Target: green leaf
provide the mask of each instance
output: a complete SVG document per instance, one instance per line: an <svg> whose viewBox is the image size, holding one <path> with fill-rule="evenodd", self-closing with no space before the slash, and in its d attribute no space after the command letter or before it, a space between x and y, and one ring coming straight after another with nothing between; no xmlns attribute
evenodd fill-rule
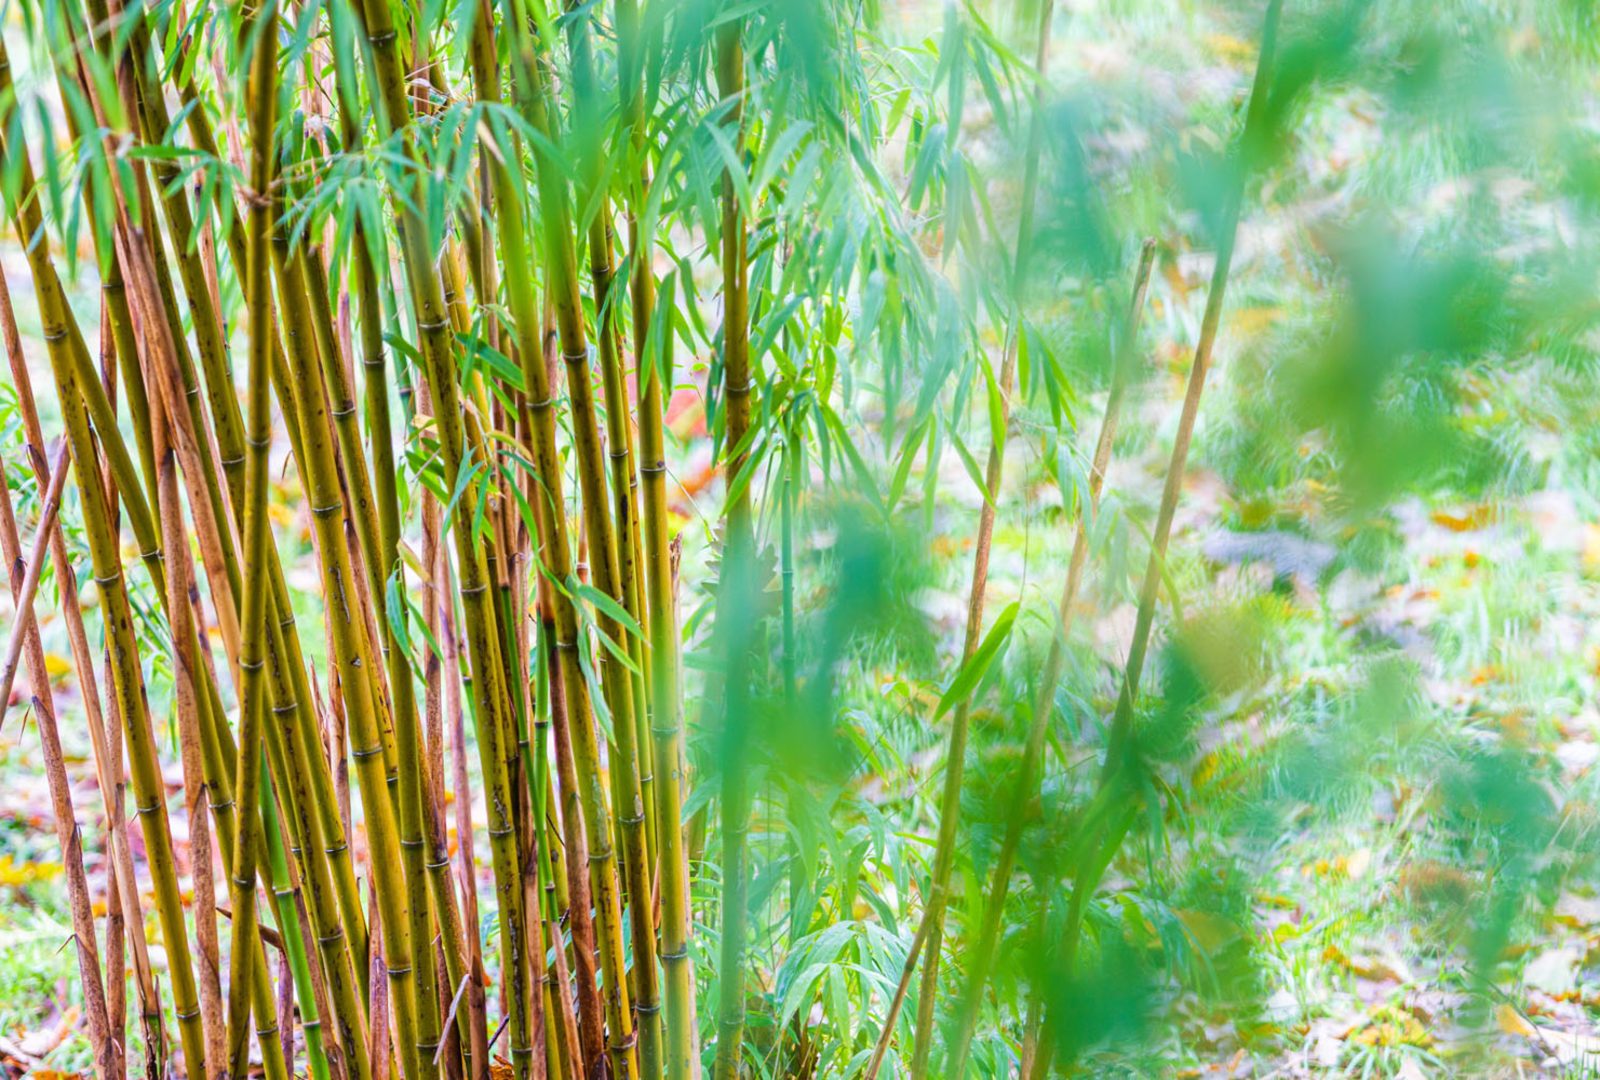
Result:
<svg viewBox="0 0 1600 1080"><path fill-rule="evenodd" d="M993 509L996 507L995 501L988 489L983 473L954 426L946 425L946 430L956 451L970 478L977 487L986 503Z"/></svg>
<svg viewBox="0 0 1600 1080"><path fill-rule="evenodd" d="M1004 609L971 657L962 667L941 697L934 715L935 721L957 703L966 699L986 673L998 653L1007 642L1019 609L1019 601L1014 601Z"/></svg>

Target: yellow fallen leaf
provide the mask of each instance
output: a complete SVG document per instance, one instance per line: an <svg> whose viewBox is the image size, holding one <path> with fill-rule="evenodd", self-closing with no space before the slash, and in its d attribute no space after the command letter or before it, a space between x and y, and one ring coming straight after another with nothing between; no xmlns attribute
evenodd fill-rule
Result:
<svg viewBox="0 0 1600 1080"><path fill-rule="evenodd" d="M1526 1037L1532 1037L1535 1033L1534 1027L1530 1024L1510 1005L1502 1002L1496 1006L1494 1012L1496 1023L1500 1030L1506 1034L1519 1035Z"/></svg>
<svg viewBox="0 0 1600 1080"><path fill-rule="evenodd" d="M1329 945L1324 950L1323 955L1324 959L1341 967L1360 978L1375 981L1391 981L1401 984L1409 981L1405 973L1400 971L1393 965L1380 958L1360 954L1349 956L1336 946Z"/></svg>
<svg viewBox="0 0 1600 1080"><path fill-rule="evenodd" d="M1430 516L1433 522L1455 532L1464 532L1482 529L1493 521L1495 514L1494 506L1487 504L1480 504L1461 514L1457 514L1442 510L1434 511Z"/></svg>

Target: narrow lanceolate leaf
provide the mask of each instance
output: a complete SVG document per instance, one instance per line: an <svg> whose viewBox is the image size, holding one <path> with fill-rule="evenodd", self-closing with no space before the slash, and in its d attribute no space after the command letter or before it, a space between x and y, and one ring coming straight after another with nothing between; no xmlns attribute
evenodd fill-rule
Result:
<svg viewBox="0 0 1600 1080"><path fill-rule="evenodd" d="M1020 605L1020 601L1013 601L1000 614L969 659L963 664L940 698L934 713L934 720L942 717L955 703L968 699L987 673L995 659L1005 647L1009 639Z"/></svg>

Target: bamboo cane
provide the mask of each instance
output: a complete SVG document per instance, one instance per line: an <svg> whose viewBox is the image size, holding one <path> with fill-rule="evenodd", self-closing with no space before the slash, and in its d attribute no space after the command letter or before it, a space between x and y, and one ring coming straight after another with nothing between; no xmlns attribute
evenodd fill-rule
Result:
<svg viewBox="0 0 1600 1080"><path fill-rule="evenodd" d="M342 474L363 562L372 612L385 602L386 576L381 566L395 560L380 548L377 519L356 414L355 400L334 330L325 271L318 251L304 248L294 256L307 283L315 339L321 359L343 465ZM410 664L398 653L389 619L377 618L375 638L388 664L397 767L390 784L396 787L401 846L405 867L413 943L433 941L424 837L423 782L424 763ZM432 949L417 946L414 957L419 1008L419 1050L426 1055L436 1051L440 1027ZM374 701L381 701L383 687L377 666L370 673ZM386 478L392 491L392 473Z"/></svg>
<svg viewBox="0 0 1600 1080"><path fill-rule="evenodd" d="M19 551L14 558L9 556L7 560L16 563L17 569L26 568L20 581L13 585L15 619L7 649L4 670L0 672L0 714L9 702L14 678L24 646L37 637L37 625L33 610L33 600L42 576L45 551L55 525L65 485L66 472L59 460L50 481L49 490L43 494L40 518L33 548L25 564ZM65 447L57 453L64 458ZM36 684L34 694L38 693Z"/></svg>
<svg viewBox="0 0 1600 1080"><path fill-rule="evenodd" d="M245 286L250 330L248 371L247 412L249 454L246 466L244 521L244 592L241 616L241 727L234 790L243 807L238 815L232 865L235 941L250 941L257 933L256 879L260 822L251 811L259 797L262 754L261 730L265 713L266 553L270 526L267 517L268 453L271 441L269 402L268 272L272 208L268 195L276 168L273 140L277 111L277 20L275 8L257 12L243 30L250 47L247 94L252 140L249 177L255 194L249 213L249 247ZM229 1008L230 1075L243 1076L247 1068L245 1022L254 951L234 946L231 957ZM263 1059L277 1060L270 1047L263 1043Z"/></svg>
<svg viewBox="0 0 1600 1080"><path fill-rule="evenodd" d="M97 777L107 818L107 845L111 866L107 895L106 972L108 1030L118 1034L112 1045L110 1074L121 1079L127 1071L121 1038L126 1020L125 973L122 900L124 888L130 890L129 905L138 910L138 893L129 889L134 879L126 828L121 744L107 728L77 592L77 581L58 516L50 532L51 557L91 738ZM30 463L37 485L47 489L53 478L46 457L44 439L8 288L0 273L0 321ZM159 1026L159 1008L143 936L135 934L131 942L137 991L146 1022Z"/></svg>
<svg viewBox="0 0 1600 1080"><path fill-rule="evenodd" d="M1283 0L1270 0L1264 19L1261 42L1244 124L1233 154L1236 174L1224 204L1215 265L1157 516L1132 637L1096 798L1109 801L1128 783L1132 762L1133 714L1171 530L1201 398L1222 311L1249 169L1242 152L1261 136L1276 51ZM1063 936L1063 967L1069 975L1075 964L1079 925L1089 898L1134 821L1139 804L1130 798L1091 848L1076 875ZM1034 1062L1035 1073L1042 1075L1053 1059L1059 1017L1046 1010Z"/></svg>
<svg viewBox="0 0 1600 1080"><path fill-rule="evenodd" d="M724 475L727 490L722 580L719 584L718 630L725 659L725 697L721 771L722 870L723 874L719 1018L713 1080L734 1080L740 1067L746 1006L744 969L746 940L748 877L747 831L750 800L746 773L749 750L748 606L755 601L754 550L748 482L745 477L752 383L749 359L748 293L745 225L731 175L723 175L721 245L723 280L723 382L725 419L723 435ZM717 29L715 66L718 91L729 105L726 119L737 151L743 143L744 56L741 40L741 20L730 20Z"/></svg>
<svg viewBox="0 0 1600 1080"><path fill-rule="evenodd" d="M531 125L547 139L534 153L545 228L547 265L559 329L561 352L566 363L586 523L599 550L597 584L613 600L620 598L619 572L605 499L605 482L587 367L588 347L577 293L570 203L564 179L546 152L552 129L531 37L515 0L510 4L520 59L519 102ZM568 731L583 798L583 814L595 908L595 922L606 984L605 1003L609 1030L608 1051L616 1077L636 1076L635 1040L623 959L620 896L608 805L599 773L599 752L590 718L587 686L579 665L576 612L565 587L553 591L558 643L568 707ZM518 347L531 396L537 434L536 455L548 502L541 515L547 530L546 565L555 582L565 585L571 565L562 505L548 380L534 328L538 325L531 291L517 273L508 273L506 282L519 335ZM608 655L601 659L602 678L619 748L632 734L632 688L624 670ZM515 212L501 214L500 238L507 268L521 265L522 225ZM599 628L615 642L623 641L616 619L601 611ZM622 793L631 818L642 820L642 807L636 790ZM515 193L506 182L506 194L515 200ZM634 830L641 847L643 829Z"/></svg>
<svg viewBox="0 0 1600 1080"><path fill-rule="evenodd" d="M116 430L116 421L75 325L69 322L72 351L84 404L92 422L110 451L108 457L113 473L119 476L123 496L146 563L174 627L186 627L187 607L181 597L186 590L169 589L161 549L154 536L152 517ZM170 332L177 323L170 287L162 280L152 284L152 271L147 261L138 265L136 298L141 302L146 324ZM269 977L263 962L257 964L248 983L251 1006L260 1021L256 1034L265 1042L275 1030L275 1015ZM196 506L208 501L214 509L218 499L215 477L203 460L196 464L192 428L189 434L189 464L185 470ZM191 661L186 669L200 675L201 691L188 697L200 709L202 730L209 726L206 718L221 712L220 700L208 668L199 668ZM202 552L210 551L212 565L222 565L230 575L236 573L225 530L202 530ZM117 261L145 253L143 241L124 213L118 223ZM225 855L231 854L234 828L231 796L220 802L213 800L212 807L217 814ZM166 403L158 397L147 414L156 428L155 442L167 450L171 445L166 434L169 414ZM157 353L164 352L170 362L173 352L172 338L157 334L150 339L158 343ZM165 320L151 314L152 292L159 284ZM227 790L226 773L220 765L208 776L208 782ZM280 1076L279 1059L269 1055L264 1059L269 1076ZM139 186L146 219L153 216L147 189ZM130 370L129 384L139 385L138 365L122 358ZM192 657L195 652L192 635L178 651ZM262 947L251 935L244 936L258 957ZM174 548L186 559L186 540ZM125 77L121 83L125 98L131 93ZM195 423L199 413L178 413ZM202 1011L202 1028L210 1027ZM131 341L131 334L124 334L118 340ZM183 377L192 383L192 373ZM226 600L229 591L221 590Z"/></svg>
<svg viewBox="0 0 1600 1080"><path fill-rule="evenodd" d="M51 686L36 622L31 617L24 580L30 577L37 586L38 567L44 563L44 544L36 542L30 563L24 564L10 491L7 487L0 501L0 550L9 566L9 581L18 618L17 629L25 628L31 698L43 753L58 842L62 853L86 1018L98 1078L108 1080L114 1075L116 1056L109 1028L108 1013L87 879L84 870L80 829L76 821L59 736ZM60 488L67 471L67 443L61 443L51 473L52 498L59 504ZM40 516L37 539L44 540L54 532L54 509ZM9 687L0 702L8 699Z"/></svg>
<svg viewBox="0 0 1600 1080"><path fill-rule="evenodd" d="M681 720L678 683L679 647L668 536L663 419L663 383L671 365L672 333L655 333L655 279L650 265L652 252L640 225L648 185L646 163L640 160L627 201L631 309L636 363L639 374L639 473L642 478L642 526L650 659L650 720L654 745L654 789L661 905L661 959L665 979L663 1064L668 1080L689 1080L697 1051L694 1017L694 975L688 947L690 928L688 882L682 826ZM645 118L643 105L645 45L640 36L640 17L635 0L618 0L619 87L635 152L642 154Z"/></svg>
<svg viewBox="0 0 1600 1080"><path fill-rule="evenodd" d="M999 383L1001 431L990 446L985 473L986 500L981 508L961 665L969 663L980 642L990 553L1004 458L1004 425L1008 424L1021 334L1020 296L1032 243L1033 222L1044 121L1043 106L1036 101L1027 138L1018 228L1010 279L1011 303ZM926 1077L933 1030L933 1012L937 994L945 909L952 868L972 702L970 692L955 703L940 808L940 827L924 918L931 921L924 945L927 958L920 986L910 1076L915 1080ZM1053 4L1048 0L1040 5L1035 70L1042 85L1046 71ZM894 1027L892 1014L884 1026L885 1033ZM908 957L906 972L911 970L915 957Z"/></svg>
<svg viewBox="0 0 1600 1080"><path fill-rule="evenodd" d="M292 397L300 425L310 485L308 492L321 553L321 571L337 665L339 691L351 729L363 809L373 853L373 873L382 925L385 958L402 1064L408 1079L424 1080L438 1071L431 1063L435 1045L419 1043L419 1004L414 968L415 949L426 945L412 941L407 890L394 806L388 794L388 779L379 727L379 709L368 674L377 661L358 603L351 557L336 517L344 508L313 343L294 328L310 325L305 307L305 282L281 232L271 241L288 333Z"/></svg>
<svg viewBox="0 0 1600 1080"><path fill-rule="evenodd" d="M157 907L168 952L172 987L185 1058L191 1071L204 1070L205 1055L197 995L158 764L144 698L131 609L103 488L93 468L79 464L79 486L96 579L105 605L108 638L111 642L112 682L127 739L138 813L144 826L147 852L155 885ZM31 165L5 141L0 141L0 156L19 163L19 197L9 206L19 238L27 249L49 352L64 408L75 463L96 461L86 415L72 404L78 400L67 311L62 288L47 253ZM0 42L0 98L12 95L9 56Z"/></svg>
<svg viewBox="0 0 1600 1080"><path fill-rule="evenodd" d="M1086 506L1080 507L1066 582L1057 609L1057 620L1038 689L1022 758L1021 773L1015 784L976 946L969 964L966 987L958 1007L955 1034L951 1044L949 1074L963 1074L981 994L989 979L1025 816L1024 802L1034 791L1065 656L1065 642L1072 623L1072 609L1087 558L1090 524L1094 517L1115 436L1155 251L1155 241L1144 241L1123 329L1116 344L1112 381L1090 471Z"/></svg>
<svg viewBox="0 0 1600 1080"><path fill-rule="evenodd" d="M512 1054L519 1076L526 1075L533 1052L526 985L526 914L522 909L521 874L516 850L510 785L502 749L508 718L502 714L502 703L510 700L502 688L495 611L489 601L481 552L475 543L469 514L457 514L452 523L460 561L461 591L468 612L465 620L484 771L497 894L501 904L500 925L504 966L510 982ZM401 221L401 249L420 328L424 374L432 393L447 483L454 488L465 460L466 436L462 429L453 352L439 278L425 249L423 227L414 205L397 191L394 206ZM383 0L368 0L363 6L365 28L374 63L373 98L390 128L400 132L407 158L416 159L390 11ZM507 266L516 261L507 249Z"/></svg>
<svg viewBox="0 0 1600 1080"><path fill-rule="evenodd" d="M199 982L203 1027L206 1035L208 1060L220 1062L228 1059L228 1041L221 987L221 957L216 924L216 894L212 871L213 852L206 800L207 791L201 761L201 709L209 706L209 702L202 703L198 671L200 663L188 601L191 569L174 457L168 445L168 430L164 410L157 409L153 417L152 443L157 463L157 499L166 559L167 602L173 662L173 710L176 714L189 829L190 859L195 905L195 927L200 961Z"/></svg>

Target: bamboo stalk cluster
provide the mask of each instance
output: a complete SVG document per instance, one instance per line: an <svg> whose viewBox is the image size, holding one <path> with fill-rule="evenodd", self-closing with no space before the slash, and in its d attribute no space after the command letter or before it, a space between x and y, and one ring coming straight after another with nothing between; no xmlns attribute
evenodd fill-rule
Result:
<svg viewBox="0 0 1600 1080"><path fill-rule="evenodd" d="M25 151L9 139L3 157L19 180L9 209L29 257L68 438L56 459L50 501L59 506L66 458L78 463L78 491L106 619L112 717L91 716L103 791L117 793L124 738L170 971L169 995L188 1075L245 1074L253 1046L268 1075L284 1076L296 1035L281 1026L256 896L267 886L312 1075L486 1075L493 1060L476 923L475 872L469 856L451 873L442 769L448 713L458 782L464 778L462 700L438 669L466 650L459 672L476 734L495 885L505 1042L497 1045L520 1075L592 1076L604 1057L613 1076L687 1076L696 1056L680 813L682 752L672 674L679 661L663 497L661 383L655 372L639 422L652 527L641 528L610 212L592 215L588 238L594 296L617 307L598 328L604 405L597 401L576 264L570 190L548 99L552 12L483 6L471 35L473 88L482 102L499 103L503 47L518 49L514 118L479 144L481 190L441 248L419 211L419 128L429 106L412 95L401 41L393 10L381 0L356 9L245 7L208 36L235 49L238 86L218 86L217 99L245 102L244 125L224 132L243 182L208 205L192 198L170 155L137 153L172 146L171 98L181 100L190 144L225 168L213 115L190 66L165 70L151 42L157 11L65 4L48 9L62 35L51 55L62 100L89 108L88 136L127 165L97 176L112 198L85 200L107 285L106 371L97 373L69 307L44 226L42 192ZM400 164L389 193L400 241L394 269L364 222L336 265L321 233L294 236L289 209L307 193L279 120L300 94L317 95L311 58L282 62L296 20L321 21L332 44L346 149L376 138ZM227 867L232 941L226 995L210 889L189 930L180 893L138 640L116 535L131 525L170 632L195 865L209 871L213 838ZM330 667L326 701L315 688L268 517L272 445L286 437L311 516ZM407 423L432 451L444 499L425 495L420 576L435 600L411 627L388 387L397 362L385 329L398 310L413 316L416 360L398 370ZM78 858L71 885L99 1071L119 1075L121 979L108 1007ZM567 358L566 403L582 493L582 542L571 535L546 338ZM522 379L510 396L461 368L469 296L491 347L516 358ZM212 234L219 231L245 302L244 407L237 393ZM173 1047L143 949L134 950L148 1059L161 1063ZM651 328L652 250L635 230L628 285L641 335ZM340 296L355 295L371 450L363 443ZM116 921L137 911L122 822L112 807ZM365 905L352 853L346 761L354 761L370 874ZM26 611L44 562L10 558L32 572L12 584ZM594 645L578 604L586 591L613 654ZM60 823L74 821L57 759L50 770ZM668 972L665 1009L655 970L658 917ZM120 388L137 445L130 453L115 417ZM30 381L14 331L8 344L18 388ZM210 608L197 589L190 536L198 541ZM526 136L535 136L536 193L525 181ZM383 304L392 268L405 281L400 305ZM26 391L29 448L46 445ZM603 771L601 716L614 737L609 778ZM98 685L87 647L76 657L84 686ZM421 629L433 645L420 666L408 638ZM221 630L224 667L211 655L210 625ZM620 191L636 220L644 187ZM38 536L63 543L52 510ZM470 816L460 817L457 843L470 847ZM333 274L349 273L349 293L329 289ZM37 665L38 634L28 631L28 664ZM581 543L594 585L578 573Z"/></svg>
<svg viewBox="0 0 1600 1080"><path fill-rule="evenodd" d="M786 247L782 166L806 144L750 103L773 65L773 26L735 5L714 15L661 2L551 10L537 0L466 3L450 14L379 0L247 4L190 18L181 6L54 0L24 13L48 32L23 94L0 42L0 108L13 117L41 84L52 86L79 146L81 206L104 285L97 358L69 303L54 242L69 216L10 123L0 123L8 213L27 256L66 437L50 456L7 293L0 293L6 344L44 514L26 555L8 497L0 531L20 618L7 653L3 690L25 663L45 753L98 1075L127 1075L125 963L131 958L147 1075L159 1075L177 1049L187 1075L349 1078L519 1077L684 1079L699 1074L704 1030L713 1077L734 1080L748 1065L752 681L763 662L756 474L777 458L782 580L781 684L795 700L794 513L808 478L801 428L843 429L830 405L843 306L837 268ZM719 282L714 431L726 490L714 635L720 862L718 997L703 1026L697 1013L682 665L664 425L676 344L699 314L689 266L662 271L664 203L688 201L708 193L698 219ZM60 589L109 828L107 916L96 929L38 631L28 615L48 557ZM945 962L942 946L972 699L954 703L937 842L918 927L866 1072L878 1071L921 956L911 1075L929 1071ZM1009 300L962 665L981 651L986 583L1033 229L1043 110L1035 108L1007 291ZM1172 510L1226 281L1226 253L1213 286L1111 743L1106 790L1124 753ZM272 519L277 447L308 512L322 625L297 617ZM959 1075L1009 884L1018 837L1008 833L945 1056ZM70 463L104 624L104 654L91 649L59 513ZM169 710L179 737L195 898L184 903L156 734ZM1082 522L1027 746L1038 760L1088 540ZM148 701L136 592L156 598L174 673L171 703ZM1090 489L1097 498L1128 375L1153 248L1145 245ZM167 965L160 980L151 966L129 840L130 786ZM482 799L493 884L493 951L485 956L471 806ZM1104 870L1129 822L1108 796L1083 865ZM753 284L810 276L810 307L752 299ZM818 314L819 369L794 369L804 310ZM212 851L225 869L228 934L221 934ZM345 187L317 174L330 161L360 163ZM1052 9L1037 22L1042 80ZM138 550L137 583L123 561L125 535Z"/></svg>

